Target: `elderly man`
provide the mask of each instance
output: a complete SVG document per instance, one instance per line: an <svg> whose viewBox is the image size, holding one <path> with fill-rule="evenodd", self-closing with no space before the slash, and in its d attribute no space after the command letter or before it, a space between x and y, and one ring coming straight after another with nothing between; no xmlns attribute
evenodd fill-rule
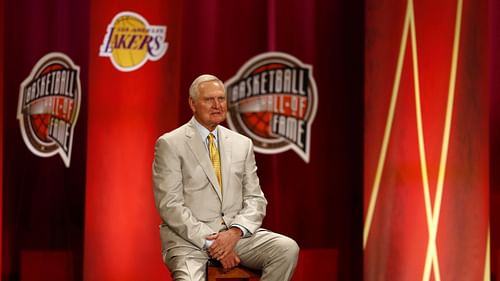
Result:
<svg viewBox="0 0 500 281"><path fill-rule="evenodd" d="M160 227L163 259L169 269L174 280L205 280L205 268L207 260L212 259L219 260L226 271L240 264L250 268L262 270L261 280L290 280L296 265L299 249L295 241L285 236L260 228L265 215L267 202L260 187L252 143L250 139L219 125L226 119L227 105L224 85L216 76L204 74L193 81L189 91L189 105L194 115L189 122L178 128L161 136L156 142L153 169L154 192L156 205L163 222Z"/></svg>

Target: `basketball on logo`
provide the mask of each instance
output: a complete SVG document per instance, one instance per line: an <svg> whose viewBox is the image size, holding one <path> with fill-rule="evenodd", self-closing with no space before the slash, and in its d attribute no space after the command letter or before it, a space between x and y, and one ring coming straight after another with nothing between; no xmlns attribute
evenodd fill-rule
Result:
<svg viewBox="0 0 500 281"><path fill-rule="evenodd" d="M157 26L149 25L147 21L139 14L132 12L121 12L113 18L112 22L108 25L108 29L101 46L99 55L103 57L109 57L116 68L121 71L132 71L141 67L149 60L157 61L165 54L169 44L165 42L166 38L166 26Z"/></svg>
<svg viewBox="0 0 500 281"><path fill-rule="evenodd" d="M315 82L312 75L312 67L301 62L296 58L286 53L274 52L268 52L254 57L241 67L237 74L225 83L229 107L228 123L231 128L249 137L253 140L256 152L270 154L279 153L291 149L298 153L305 161L309 161L311 126L316 113L317 103L317 92Z"/></svg>
<svg viewBox="0 0 500 281"><path fill-rule="evenodd" d="M268 112L250 112L246 113L242 113L241 117L246 126L254 133L261 137L268 138L274 138L269 130L270 126L269 125L272 117L272 113Z"/></svg>
<svg viewBox="0 0 500 281"><path fill-rule="evenodd" d="M49 130L48 130L51 117L51 114L42 111L34 110L33 109L32 114L29 115L33 132L40 142L50 143L51 141L49 137ZM43 69L41 71L40 75L46 75L53 71L59 70L63 70L65 66L64 66L59 63L53 63L55 64L48 65Z"/></svg>
<svg viewBox="0 0 500 281"><path fill-rule="evenodd" d="M47 142L49 141L48 136L48 128L50 119L50 115L48 114L33 114L31 115L30 115L32 127L34 132L38 138L42 141Z"/></svg>
<svg viewBox="0 0 500 281"><path fill-rule="evenodd" d="M120 67L125 68L130 68L136 65L140 64L147 58L147 54L148 50L146 44L142 44L136 48L126 48L129 47L116 41L113 42L116 47L111 50L113 59ZM133 36L144 36L146 29L146 25L139 18L128 15L123 15L118 18L114 23L113 27L115 31L127 32ZM115 40L119 40L119 37L115 37Z"/></svg>

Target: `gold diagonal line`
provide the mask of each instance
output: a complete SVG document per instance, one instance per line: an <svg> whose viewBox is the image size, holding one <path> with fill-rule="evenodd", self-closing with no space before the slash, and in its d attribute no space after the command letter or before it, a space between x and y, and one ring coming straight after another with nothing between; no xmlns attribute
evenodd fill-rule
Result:
<svg viewBox="0 0 500 281"><path fill-rule="evenodd" d="M381 149L377 165L376 172L368 207L365 223L363 237L363 248L365 248L371 227L374 211L376 205L379 189L387 152L388 145L393 123L394 115L399 89L406 45L409 26L409 9L407 8L401 41L394 82L392 90L390 103Z"/></svg>
<svg viewBox="0 0 500 281"><path fill-rule="evenodd" d="M456 20L455 24L453 48L452 60L450 78L445 125L443 136L443 142L440 161L438 179L435 198L434 202L433 215L434 234L433 236L434 240L436 239L439 223L440 214L444 182L446 169L451 127L453 111L454 98L456 93L455 89L456 85L457 68L461 28L463 0L458 0L457 3Z"/></svg>
<svg viewBox="0 0 500 281"><path fill-rule="evenodd" d="M441 205L444 181L445 176L449 143L452 119L453 108L455 92L459 47L462 12L462 0L458 0L457 7L457 11L454 35L453 49L451 71L450 76L448 98L444 132L443 133L443 140L439 170L437 187L435 204L434 205L434 215L433 220L435 225L437 225L439 221L440 209Z"/></svg>
<svg viewBox="0 0 500 281"><path fill-rule="evenodd" d="M416 122L418 142L418 147L420 159L421 173L423 186L425 213L429 236L428 248L426 261L429 261L429 253L433 263L425 262L422 280L428 280L430 276L431 266L432 265L434 269L434 276L436 281L440 281L439 265L437 257L436 245L432 236L434 226L432 219L432 211L429 187L428 172L426 156L422 117L421 98L419 76L417 43L416 36L416 26L413 5L413 1L409 0L410 14L410 32L412 48L412 58L414 81L415 106L416 116Z"/></svg>
<svg viewBox="0 0 500 281"><path fill-rule="evenodd" d="M431 244L427 251L425 268L428 268L429 259L431 259L434 265L438 264L436 245L436 240L439 223L440 212L446 168L452 119L454 97L455 95L456 77L457 67L460 36L462 12L462 0L458 0L457 5L456 20L455 25L451 67L450 74L450 78L447 104L443 137L442 147L439 166L438 178L434 203L432 225L430 239L429 243ZM434 267L436 276L436 269L439 270L439 267Z"/></svg>
<svg viewBox="0 0 500 281"><path fill-rule="evenodd" d="M412 59L414 79L416 116L418 145L420 159L421 173L423 185L424 198L424 202L426 214L426 218L428 226L432 226L432 212L430 195L429 188L428 173L424 138L422 120L422 111L421 107L419 74L417 49L416 32L414 13L412 0L410 0L411 12L410 29L412 49Z"/></svg>
<svg viewBox="0 0 500 281"><path fill-rule="evenodd" d="M484 267L483 281L490 281L490 258L490 226L488 225L487 241L485 258Z"/></svg>

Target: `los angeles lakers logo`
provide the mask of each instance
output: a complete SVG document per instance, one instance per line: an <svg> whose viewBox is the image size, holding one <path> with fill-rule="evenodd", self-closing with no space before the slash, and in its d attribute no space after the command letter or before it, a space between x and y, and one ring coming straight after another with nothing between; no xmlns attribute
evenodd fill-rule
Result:
<svg viewBox="0 0 500 281"><path fill-rule="evenodd" d="M252 138L257 152L269 154L279 153L291 149L303 158L305 162L309 162L310 150L310 140L311 128L316 112L318 99L316 85L312 75L312 66L303 63L289 54L277 52L268 52L257 56L251 59L241 67L237 74L225 83L228 97L228 123L231 129L235 130Z"/></svg>
<svg viewBox="0 0 500 281"><path fill-rule="evenodd" d="M157 61L164 55L168 48L168 43L166 43L167 30L166 26L159 26L149 25L147 21L139 14L132 12L121 12L114 17L112 21L108 26L107 31L100 49L100 56L105 57L110 57L113 65L120 71L132 71L137 69L144 65L149 60Z"/></svg>
<svg viewBox="0 0 500 281"><path fill-rule="evenodd" d="M20 124L21 131L25 144L36 155L42 157L49 157L59 153L66 166L70 167L70 162L74 131L81 102L81 90L79 74L80 70L69 57L62 53L53 52L46 55L39 60L32 70L30 75L22 82L20 89L17 114Z"/></svg>

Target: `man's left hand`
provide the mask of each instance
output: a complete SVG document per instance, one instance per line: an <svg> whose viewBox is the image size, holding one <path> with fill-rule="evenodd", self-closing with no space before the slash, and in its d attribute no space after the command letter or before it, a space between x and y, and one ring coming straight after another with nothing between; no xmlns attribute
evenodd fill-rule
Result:
<svg viewBox="0 0 500 281"><path fill-rule="evenodd" d="M233 252L236 244L241 237L242 231L238 228L230 228L229 230L217 233L218 234L211 235L207 237L208 240L212 240L214 241L210 247L209 246L208 252L211 257L220 261L226 257L229 254Z"/></svg>

